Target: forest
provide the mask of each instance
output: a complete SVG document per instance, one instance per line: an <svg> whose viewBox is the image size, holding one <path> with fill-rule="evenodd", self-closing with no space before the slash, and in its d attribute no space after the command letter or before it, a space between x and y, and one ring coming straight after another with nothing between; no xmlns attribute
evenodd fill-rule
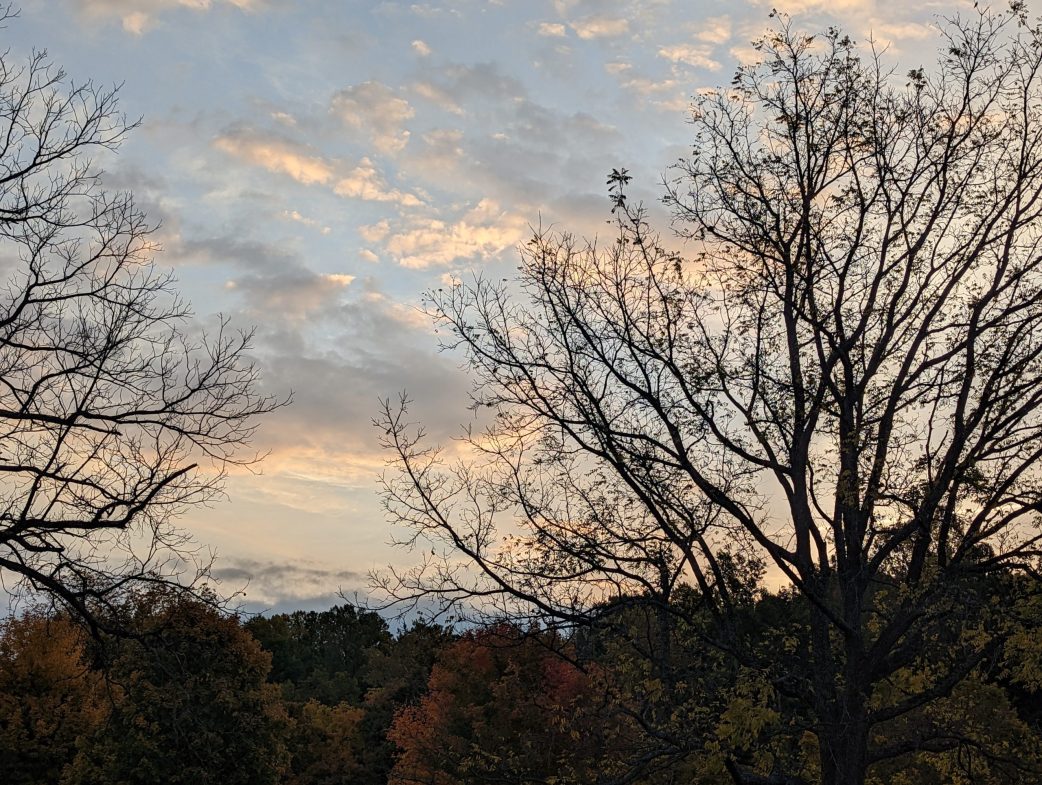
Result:
<svg viewBox="0 0 1042 785"><path fill-rule="evenodd" d="M120 607L122 636L96 638L70 617L35 611L5 621L0 638L0 768L11 785L45 783L152 783L436 785L494 783L722 783L734 769L788 772L784 777L762 775L759 783L815 782L818 775L812 719L789 694L809 683L807 605L792 593L746 592L737 639L747 656L741 665L710 644L713 624L692 592L675 599L687 621L671 625L667 641L655 629L659 615L639 598L604 609L599 625L570 635L504 624L458 630L417 621L393 632L380 615L345 604L327 610L247 617L228 616L202 601L159 591L128 597ZM1012 604L1003 648L946 696L875 729L872 742L879 753L867 782L916 784L1035 782L1042 768L1042 598L1036 587L1010 576L987 587L994 601ZM940 630L925 643L922 661L895 674L886 689L904 694L928 678L934 662L949 658L953 642Z"/></svg>

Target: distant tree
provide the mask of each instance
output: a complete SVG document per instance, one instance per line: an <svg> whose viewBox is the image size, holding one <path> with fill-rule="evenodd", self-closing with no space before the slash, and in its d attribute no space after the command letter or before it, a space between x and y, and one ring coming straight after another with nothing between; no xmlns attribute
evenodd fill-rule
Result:
<svg viewBox="0 0 1042 785"><path fill-rule="evenodd" d="M128 194L103 191L97 158L119 147L133 126L118 108L117 89L72 81L39 50L19 63L9 49L0 58L0 575L46 593L81 616L105 617L91 608L132 583L154 581L176 562L193 559L182 534L171 526L172 517L189 506L212 500L229 463L255 460L239 454L254 432L255 418L280 404L259 391L257 370L246 358L251 334L233 331L224 320L210 333L195 334L188 307L178 298L171 275L154 265L153 227Z"/></svg>
<svg viewBox="0 0 1042 785"><path fill-rule="evenodd" d="M4 785L35 785L58 782L65 768L75 757L78 739L97 730L106 720L109 708L109 696L101 674L93 670L83 628L66 618L33 612L0 623L0 768Z"/></svg>
<svg viewBox="0 0 1042 785"><path fill-rule="evenodd" d="M281 684L287 699L303 702L314 699L331 706L345 701L359 706L369 686L367 670L370 652L376 648L387 646L391 639L386 623L378 614L345 604L322 611L297 611L287 614L252 617L244 626L272 656L271 681Z"/></svg>
<svg viewBox="0 0 1042 785"><path fill-rule="evenodd" d="M398 748L388 736L395 715L405 707L417 704L426 693L432 669L444 649L455 641L457 636L450 630L442 626L417 621L396 634L389 645L370 649L367 667L367 680L369 687L364 699L364 715L360 726L364 741L362 757L363 771L355 781L359 785L385 785L398 755Z"/></svg>
<svg viewBox="0 0 1042 785"><path fill-rule="evenodd" d="M107 677L119 692L107 722L80 741L78 755L62 779L66 785L151 785L158 783L193 785L272 785L279 782L289 762L284 738L290 726L276 687L265 682L271 659L235 619L216 612L212 603L165 589L139 593L119 609L121 636L103 641Z"/></svg>
<svg viewBox="0 0 1042 785"><path fill-rule="evenodd" d="M452 465L411 430L403 406L387 405L381 425L401 471L388 476L386 500L395 519L413 528L423 561L416 569L387 576L382 586L399 602L435 598L439 611L587 625L609 599L639 596L661 609L656 656L669 677L672 594L689 583L715 621L711 641L744 667L769 676L771 690L800 706L796 714L818 753L809 772L728 764L735 783L818 781L827 785L862 785L871 774L907 762L910 748L957 755L971 744L957 716L933 710L979 684L1015 633L1000 583L1022 595L1015 573L1038 580L1042 511L1042 34L1016 2L1006 14L981 10L943 24L938 67L897 76L875 49L864 60L855 43L834 28L815 38L798 34L787 20L757 44L759 61L739 69L730 88L695 98L693 151L668 183L667 200L695 258L681 259L651 231L644 208L627 202L625 169L608 178L619 236L605 247L542 231L524 247L518 284L478 281L433 292L430 307L450 346L464 349L475 381L474 406L491 414L489 429L469 435L463 459ZM802 598L806 621L789 645L807 667L785 670L742 646L743 599L734 589L766 566ZM884 729L927 716L912 738L888 736Z"/></svg>
<svg viewBox="0 0 1042 785"><path fill-rule="evenodd" d="M613 776L627 745L626 722L620 722L596 677L559 657L538 638L508 627L497 627L471 633L442 650L431 674L428 693L415 705L404 707L397 715L388 735L401 751L388 782L392 785L441 785L491 783L587 783Z"/></svg>

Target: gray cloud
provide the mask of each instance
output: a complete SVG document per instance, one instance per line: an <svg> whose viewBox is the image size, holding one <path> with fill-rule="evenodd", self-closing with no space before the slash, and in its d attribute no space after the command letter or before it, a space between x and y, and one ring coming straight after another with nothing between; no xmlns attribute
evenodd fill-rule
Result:
<svg viewBox="0 0 1042 785"><path fill-rule="evenodd" d="M372 481L373 467L383 460L376 447L377 433L371 424L380 399L407 390L417 397L417 414L429 419L428 428L436 438L454 433L459 422L469 415L466 408L469 379L458 370L459 358L439 353L428 319L408 305L399 305L375 288L372 281L356 281L350 297L328 312L324 329L334 335L332 346L315 347L297 331L265 328L260 356L267 377L291 383L295 389L295 403L270 419L261 435L263 446L280 452L303 448L319 456L327 451L345 458L352 452L362 461L361 469ZM354 474L351 464L340 466L344 479ZM338 467L326 467L334 478Z"/></svg>
<svg viewBox="0 0 1042 785"><path fill-rule="evenodd" d="M249 612L323 609L342 601L339 597L340 591L346 595L358 591L364 591L367 579L365 575L349 570L338 569L312 561L271 561L254 559L231 558L219 560L211 572L212 577L219 582L223 591L236 594Z"/></svg>

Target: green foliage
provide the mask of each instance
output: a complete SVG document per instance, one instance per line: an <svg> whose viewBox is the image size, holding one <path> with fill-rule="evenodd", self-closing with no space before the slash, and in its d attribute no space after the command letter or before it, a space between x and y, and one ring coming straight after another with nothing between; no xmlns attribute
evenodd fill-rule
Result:
<svg viewBox="0 0 1042 785"><path fill-rule="evenodd" d="M304 701L314 699L331 706L344 701L358 704L370 686L366 680L366 667L370 650L389 645L391 637L383 619L375 613L359 610L349 605L340 605L323 612L301 611L268 617L258 616L247 621L244 626L272 656L270 680L283 685L287 698Z"/></svg>

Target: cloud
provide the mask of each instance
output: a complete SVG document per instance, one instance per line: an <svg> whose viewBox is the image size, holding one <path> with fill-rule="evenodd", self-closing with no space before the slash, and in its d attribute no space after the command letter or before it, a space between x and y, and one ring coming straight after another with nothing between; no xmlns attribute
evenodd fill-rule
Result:
<svg viewBox="0 0 1042 785"><path fill-rule="evenodd" d="M261 467L266 478L258 491L282 506L324 514L344 513L345 491L363 489L373 493L387 457L378 445L379 435L372 425L381 398L394 397L404 389L419 396L413 414L429 428L432 438L442 440L457 432L458 424L468 418L466 391L471 383L458 369L456 359L436 351L437 343L428 316L411 305L396 302L378 289L372 279L355 280L335 306L324 314L322 332L333 340L313 345L299 332L288 331L281 322L269 323L261 332L257 355L266 379L300 380L295 386L293 405L271 414L258 436L257 447L270 453Z"/></svg>
<svg viewBox="0 0 1042 785"><path fill-rule="evenodd" d="M934 37L937 33L937 28L932 24L913 22L882 22L874 19L870 27L877 41L884 42L916 41Z"/></svg>
<svg viewBox="0 0 1042 785"><path fill-rule="evenodd" d="M432 52L430 46L422 40L412 40L411 47L416 54L421 57L428 57Z"/></svg>
<svg viewBox="0 0 1042 785"><path fill-rule="evenodd" d="M122 26L125 31L134 35L141 36L150 25L151 19L148 15L142 12L136 11L123 16L122 21Z"/></svg>
<svg viewBox="0 0 1042 785"><path fill-rule="evenodd" d="M304 185L328 183L333 177L333 167L320 157L310 153L304 146L283 138L262 134L243 127L224 132L215 139L214 146L223 152L269 171L286 175Z"/></svg>
<svg viewBox="0 0 1042 785"><path fill-rule="evenodd" d="M213 146L227 154L273 173L285 175L304 185L329 185L337 195L366 201L394 203L406 207L418 206L422 203L416 195L390 187L372 160L366 157L351 166L316 155L308 148L285 138L242 128L237 128L223 133L216 138Z"/></svg>
<svg viewBox="0 0 1042 785"><path fill-rule="evenodd" d="M250 311L258 315L278 314L283 321L299 322L309 318L316 312L330 307L356 276L342 273L318 273L301 267L272 275L248 275L226 281L226 288L241 293L247 300Z"/></svg>
<svg viewBox="0 0 1042 785"><path fill-rule="evenodd" d="M783 3L778 3L773 0L754 0L755 4L767 9L779 6L779 10L791 16L812 12L823 12L833 17L840 17L861 14L875 10L880 4L878 0L787 0ZM894 8L902 10L916 8L916 3L893 3ZM927 7L931 4L922 4L922 7Z"/></svg>
<svg viewBox="0 0 1042 785"><path fill-rule="evenodd" d="M332 230L330 226L323 226L316 220L303 215L298 210L284 210L282 216L287 219L319 230L321 234L325 235L330 234Z"/></svg>
<svg viewBox="0 0 1042 785"><path fill-rule="evenodd" d="M453 114L460 115L464 114L464 110L450 94L447 90L429 81L421 81L414 83L411 87L412 91L418 96L434 104L444 110Z"/></svg>
<svg viewBox="0 0 1042 785"><path fill-rule="evenodd" d="M290 113L280 110L274 110L270 113L270 117L281 124L291 127L296 127L298 123L295 117Z"/></svg>
<svg viewBox="0 0 1042 785"><path fill-rule="evenodd" d="M617 161L623 137L618 130L586 112L568 113L529 99L506 96L486 103L472 122L460 122L460 128L438 128L414 139L402 162L403 171L439 196L449 189L448 199L427 199L429 205L444 205L454 200L472 206L486 199L518 217L514 227L527 234L527 223L536 221L540 210L550 211L550 201L565 197L549 214L556 220L569 221L575 216L566 206L593 188L601 203L605 161ZM433 228L448 231L463 218L461 213L426 214L425 221L435 221ZM418 242L428 226L396 221L395 234L409 233L410 242ZM383 259L409 258L409 264L419 263L419 255L399 247L400 254L385 253L374 247ZM438 260L435 266L450 266L442 252L431 252L428 258ZM602 219L591 226L584 222L582 228L599 231ZM488 257L467 255L484 263Z"/></svg>
<svg viewBox="0 0 1042 785"><path fill-rule="evenodd" d="M371 160L363 157L357 166L338 179L334 187L335 193L342 196L376 202L391 202L406 207L418 207L423 203L413 194L389 188Z"/></svg>
<svg viewBox="0 0 1042 785"><path fill-rule="evenodd" d="M245 588L245 596L251 606L284 606L288 604L295 609L302 603L317 597L333 597L341 589L347 591L359 588L365 584L366 576L353 571L340 569L315 561L275 561L241 558L218 559L210 574L229 591L236 591Z"/></svg>
<svg viewBox="0 0 1042 785"><path fill-rule="evenodd" d="M663 47L658 50L658 56L674 63L680 63L715 71L721 69L721 63L711 58L712 48L704 45L698 46L685 44Z"/></svg>
<svg viewBox="0 0 1042 785"><path fill-rule="evenodd" d="M451 64L430 72L428 77L413 84L411 88L416 95L455 115L462 115L466 113L468 105L480 110L492 104L520 100L526 97L527 91L519 80L502 72L497 64L489 62L470 65Z"/></svg>
<svg viewBox="0 0 1042 785"><path fill-rule="evenodd" d="M207 238L195 237L188 239L176 235L165 239L164 254L179 266L188 265L209 266L226 265L254 274L274 275L289 268L300 266L300 261L294 252L280 245L240 237L236 235L218 235Z"/></svg>
<svg viewBox="0 0 1042 785"><path fill-rule="evenodd" d="M242 10L254 10L262 4L257 0L74 0L74 4L82 14L88 18L97 20L118 19L124 31L132 35L139 36L156 26L160 16L178 10L206 11L219 6L233 7Z"/></svg>
<svg viewBox="0 0 1042 785"><path fill-rule="evenodd" d="M720 16L698 21L689 26L697 40L713 44L722 44L728 42L732 35L732 24L729 16Z"/></svg>
<svg viewBox="0 0 1042 785"><path fill-rule="evenodd" d="M404 267L418 269L450 265L477 259L488 259L517 244L528 232L528 223L524 218L503 209L492 199L483 199L457 221L449 222L437 218L415 219L403 230L390 234L386 239L385 248Z"/></svg>
<svg viewBox="0 0 1042 785"><path fill-rule="evenodd" d="M376 81L368 81L342 89L334 95L331 104L331 110L347 128L367 134L377 151L387 154L396 153L405 147L409 140L410 132L402 126L415 116L415 111L408 101L396 95L390 87Z"/></svg>
<svg viewBox="0 0 1042 785"><path fill-rule="evenodd" d="M630 31L629 20L625 18L616 18L600 16L590 16L570 22L570 25L580 39L586 40L621 36Z"/></svg>
<svg viewBox="0 0 1042 785"><path fill-rule="evenodd" d="M688 81L673 77L657 80L635 74L622 82L622 87L632 91L653 106L663 111L674 112L682 111L690 106L690 101L687 89Z"/></svg>
<svg viewBox="0 0 1042 785"><path fill-rule="evenodd" d="M423 145L421 150L417 151L413 157L419 162L419 167L429 180L432 176L439 177L441 173L449 174L457 171L460 164L466 154L464 132L460 129L441 128L433 130L423 135L422 139Z"/></svg>
<svg viewBox="0 0 1042 785"><path fill-rule="evenodd" d="M410 5L409 9L411 13L422 18L432 18L444 15L449 15L458 17L461 15L458 9L450 8L440 5L433 5L429 3L415 3Z"/></svg>
<svg viewBox="0 0 1042 785"><path fill-rule="evenodd" d="M227 268L224 291L241 299L241 310L252 322L269 318L275 313L283 324L299 325L336 305L356 277L344 272L323 272L310 269L297 252L282 245L227 235L185 240L176 235L166 240L165 256L182 268L187 265Z"/></svg>
<svg viewBox="0 0 1042 785"><path fill-rule="evenodd" d="M561 38L566 37L567 33L565 24L544 22L539 24L537 32L539 36L548 37L556 37Z"/></svg>
<svg viewBox="0 0 1042 785"><path fill-rule="evenodd" d="M358 227L359 234L369 243L377 243L383 240L390 232L390 224L388 219L385 218L372 225L362 225Z"/></svg>

